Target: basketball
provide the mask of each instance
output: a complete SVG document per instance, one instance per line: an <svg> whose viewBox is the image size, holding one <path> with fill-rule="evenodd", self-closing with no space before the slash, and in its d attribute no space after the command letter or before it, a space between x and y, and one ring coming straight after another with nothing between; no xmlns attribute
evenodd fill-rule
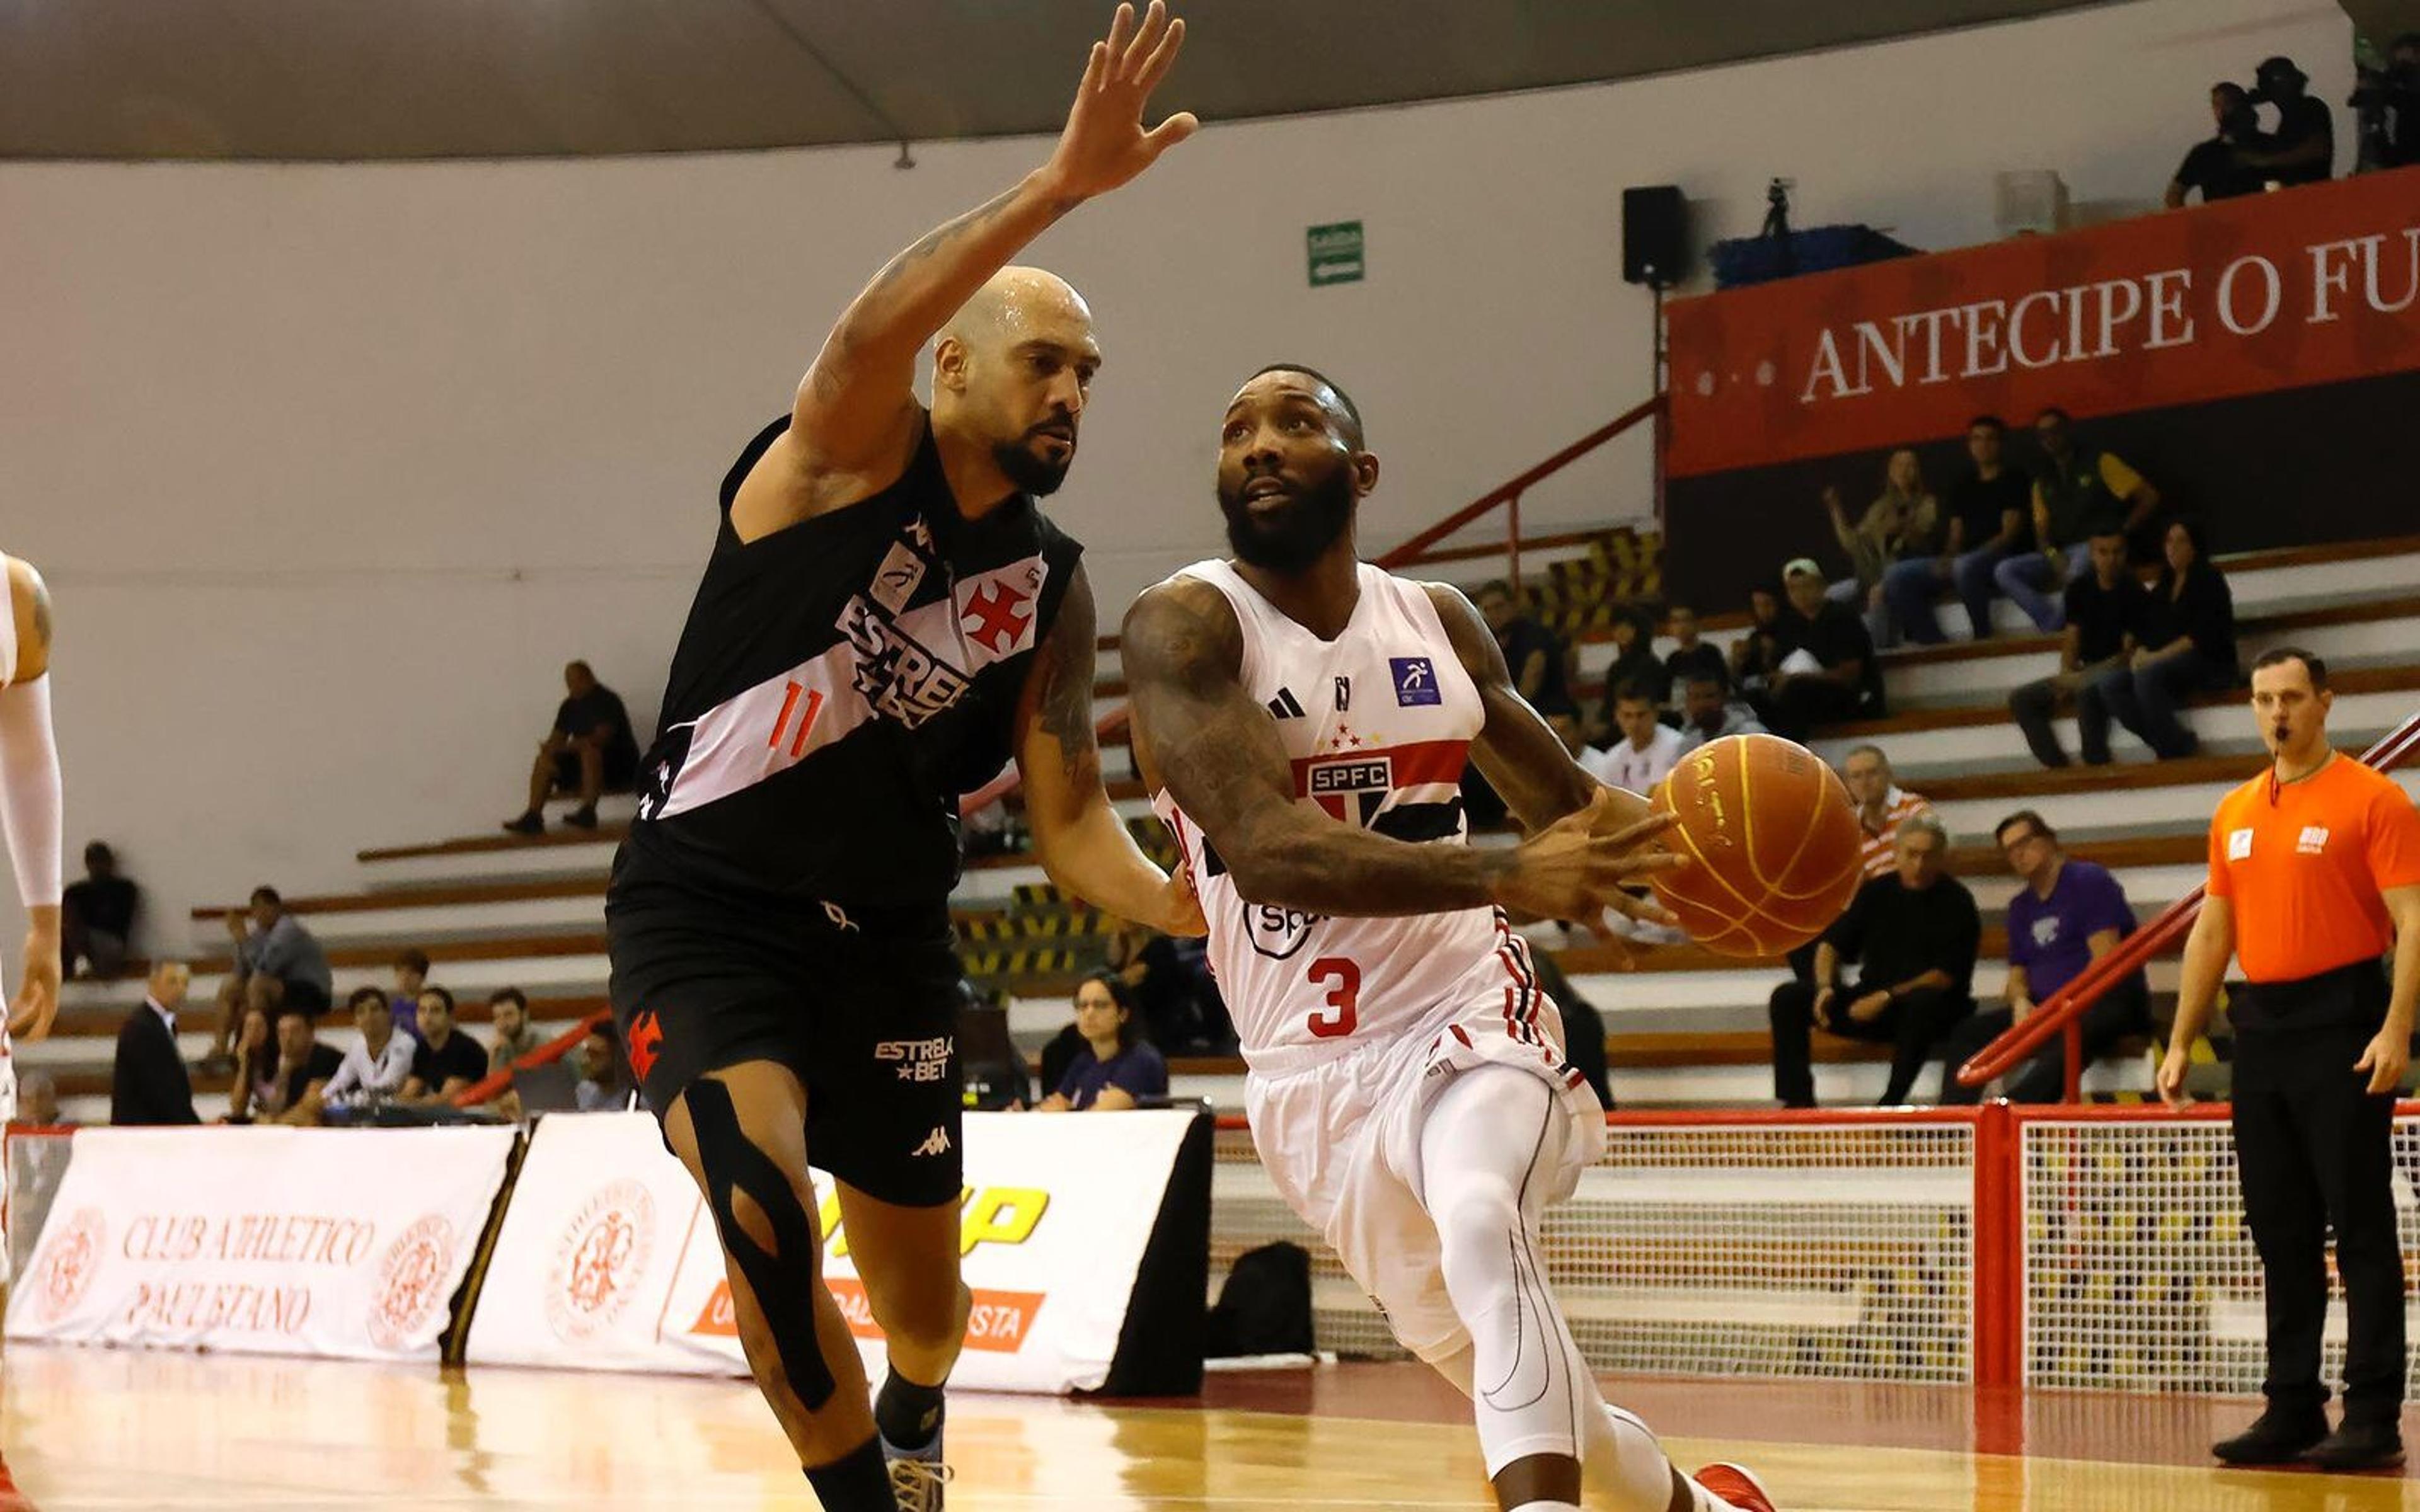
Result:
<svg viewBox="0 0 2420 1512"><path fill-rule="evenodd" d="M1654 806L1680 816L1664 842L1691 864L1652 877L1652 887L1690 938L1718 955L1749 958L1780 956L1814 938L1845 910L1859 884L1863 834L1847 790L1828 765L1804 748L1770 733L1752 733L1717 738L1683 759L1653 796Z"/></svg>

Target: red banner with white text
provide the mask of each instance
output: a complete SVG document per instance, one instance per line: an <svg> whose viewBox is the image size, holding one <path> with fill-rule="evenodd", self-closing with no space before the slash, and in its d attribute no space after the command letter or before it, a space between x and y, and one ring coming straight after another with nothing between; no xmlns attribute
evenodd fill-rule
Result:
<svg viewBox="0 0 2420 1512"><path fill-rule="evenodd" d="M1680 301L1669 307L1672 473L1686 476L1890 446L1955 433L1978 411L2021 416L2055 403L2083 417L2195 403L2420 369L2420 168L2410 168L2092 227L1813 275Z"/></svg>

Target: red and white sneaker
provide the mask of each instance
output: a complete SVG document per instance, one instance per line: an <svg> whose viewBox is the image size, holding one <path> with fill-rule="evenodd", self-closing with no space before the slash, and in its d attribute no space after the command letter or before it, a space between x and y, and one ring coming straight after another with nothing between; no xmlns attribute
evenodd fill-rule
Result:
<svg viewBox="0 0 2420 1512"><path fill-rule="evenodd" d="M1702 1468L1692 1477L1699 1486L1714 1494L1740 1512L1777 1512L1769 1493L1759 1479L1743 1466L1721 1461Z"/></svg>

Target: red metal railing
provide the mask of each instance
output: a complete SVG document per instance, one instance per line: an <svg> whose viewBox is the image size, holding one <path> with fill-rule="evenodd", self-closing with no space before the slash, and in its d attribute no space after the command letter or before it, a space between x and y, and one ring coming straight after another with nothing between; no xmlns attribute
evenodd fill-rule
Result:
<svg viewBox="0 0 2420 1512"><path fill-rule="evenodd" d="M1392 570L1420 563L1434 547L1499 508L1505 511L1509 579L1517 587L1522 580L1519 505L1523 495L1531 487L1651 418L1656 421L1655 449L1658 459L1657 520L1661 530L1660 463L1664 442L1664 418L1669 407L1666 396L1659 393L1373 560L1378 567ZM975 793L962 796L959 809L962 819L1004 799L1019 783L1014 766ZM1095 729L1105 738L1124 729L1129 716L1123 706L1100 717Z"/></svg>
<svg viewBox="0 0 2420 1512"><path fill-rule="evenodd" d="M1975 1088L2013 1072L2055 1034L2063 1038L2065 1102L2078 1102L2083 1066L2081 1015L2118 983L2183 939L2199 911L2206 888L2198 887L2095 962L2027 1016L1963 1063L1957 1072L1961 1084ZM2420 715L2416 714L2361 755L2361 762L2381 770L2391 770L2420 752Z"/></svg>

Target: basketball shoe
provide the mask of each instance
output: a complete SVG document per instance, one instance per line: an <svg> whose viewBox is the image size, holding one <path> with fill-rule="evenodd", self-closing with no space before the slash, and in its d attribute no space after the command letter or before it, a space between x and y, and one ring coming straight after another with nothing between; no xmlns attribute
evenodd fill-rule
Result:
<svg viewBox="0 0 2420 1512"><path fill-rule="evenodd" d="M944 1512L944 1486L952 1477L952 1471L942 1461L942 1435L937 1433L929 1443L916 1450L901 1450L885 1441L882 1446L888 1464L892 1486L902 1512Z"/></svg>
<svg viewBox="0 0 2420 1512"><path fill-rule="evenodd" d="M1714 1463L1702 1468L1692 1477L1699 1487L1713 1493L1740 1512L1776 1512L1769 1493L1756 1477L1743 1467L1730 1463Z"/></svg>

